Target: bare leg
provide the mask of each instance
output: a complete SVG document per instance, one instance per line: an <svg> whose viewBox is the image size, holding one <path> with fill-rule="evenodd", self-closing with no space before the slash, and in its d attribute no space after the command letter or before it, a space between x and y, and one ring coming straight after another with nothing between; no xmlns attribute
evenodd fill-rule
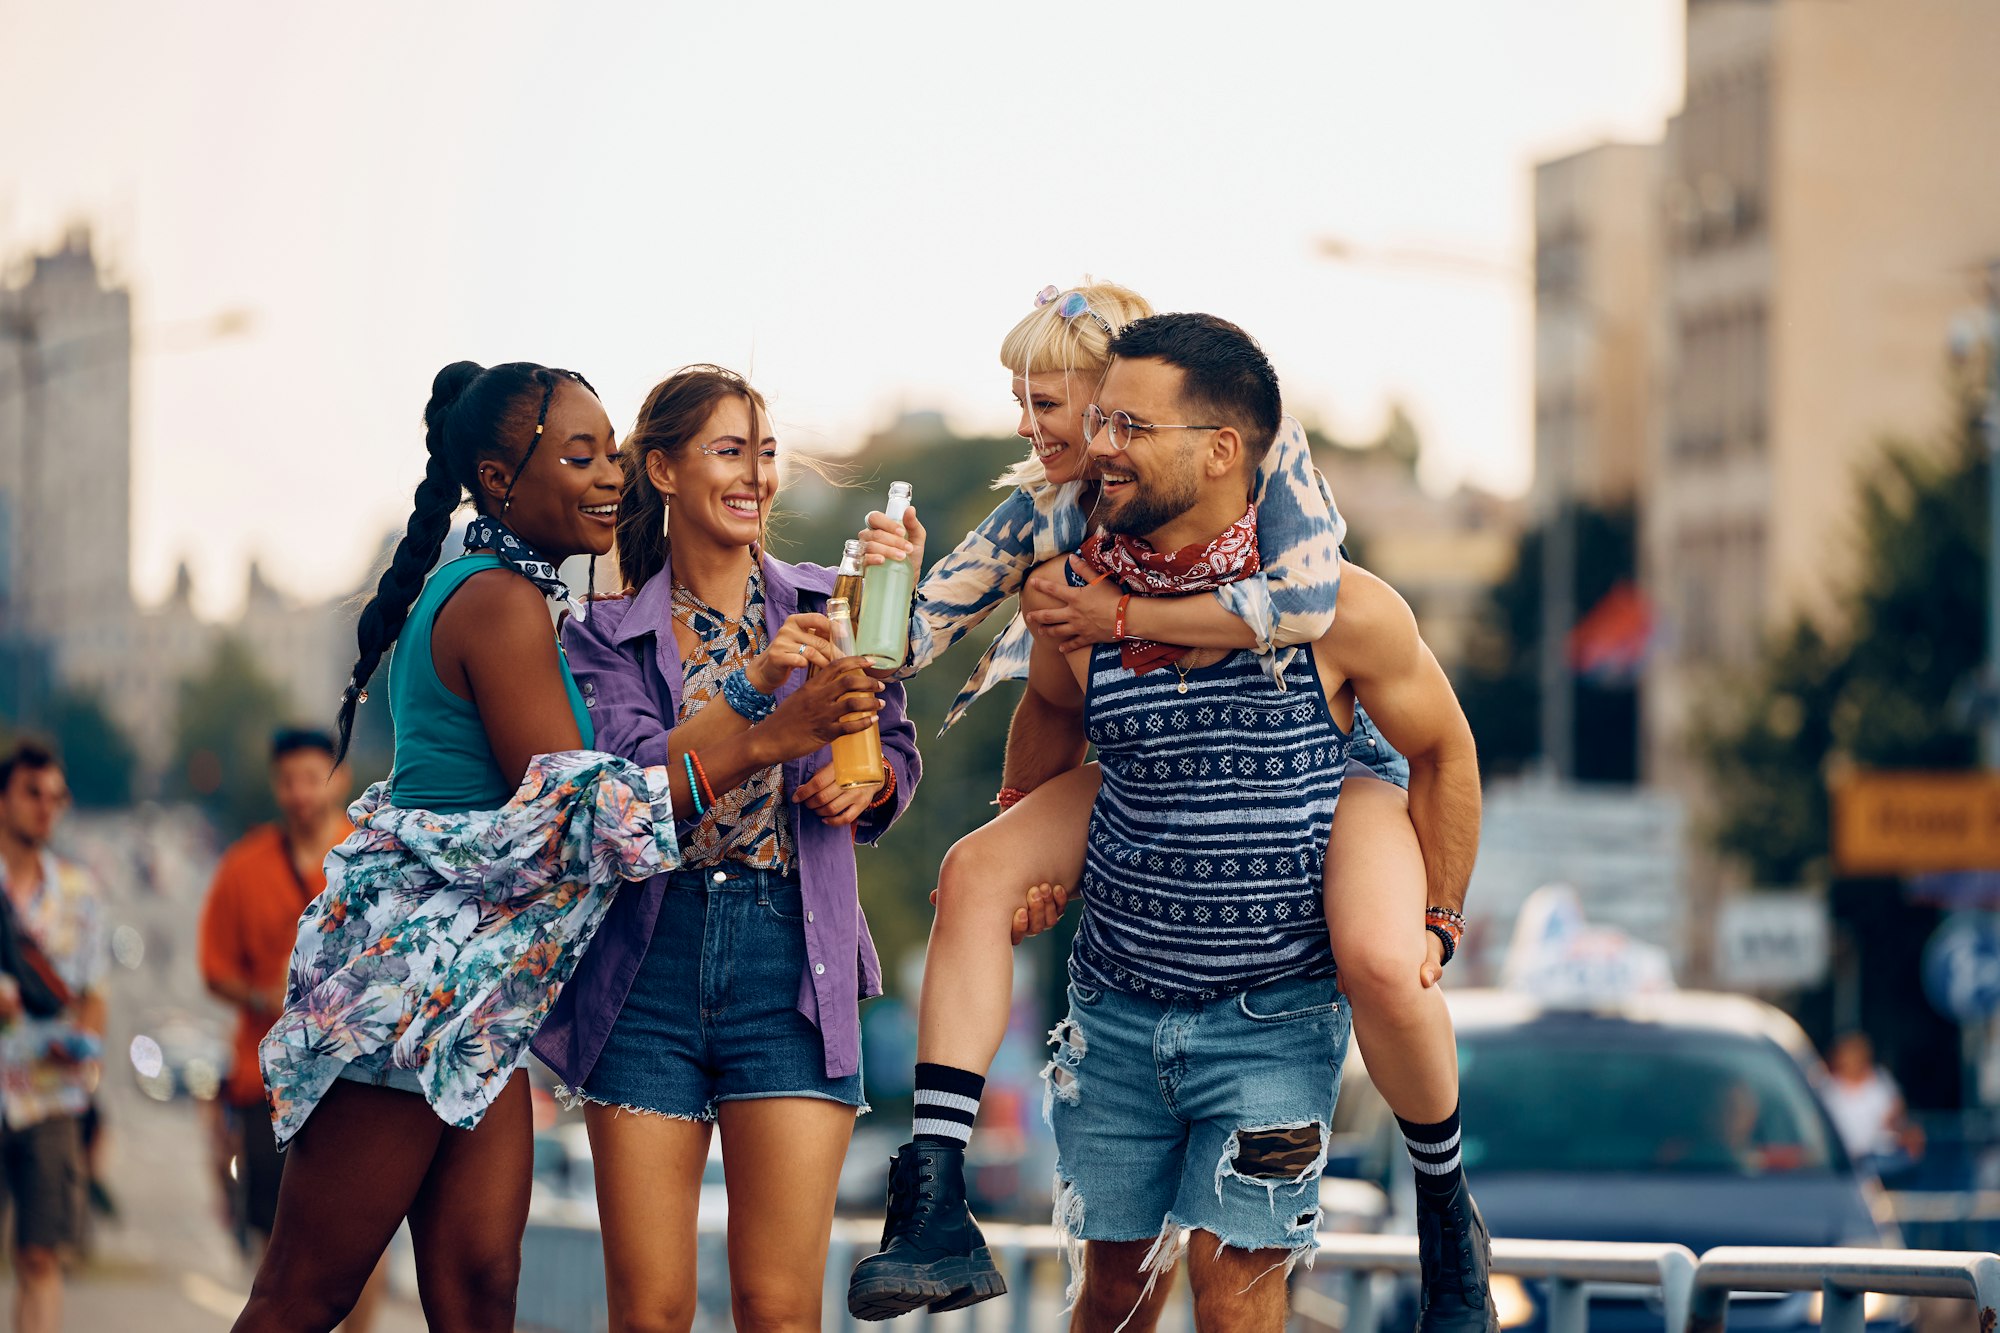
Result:
<svg viewBox="0 0 2000 1333"><path fill-rule="evenodd" d="M234 1326L235 1333L326 1333L349 1313L388 1243L422 1187L446 1128L420 1095L337 1080L290 1145L273 1231L245 1308Z"/></svg>
<svg viewBox="0 0 2000 1333"><path fill-rule="evenodd" d="M948 852L940 872L935 919L927 951L920 1009L918 1061L985 1073L1005 1036L1012 996L1012 922L1029 886L1047 883L1074 888L1081 873L1086 833L1098 786L1098 771L1094 763L1064 774L1040 786L1011 809L958 841Z"/></svg>
<svg viewBox="0 0 2000 1333"><path fill-rule="evenodd" d="M385 1252L364 1286L362 1292L345 1320L339 1326L340 1333L370 1333L388 1289L389 1259Z"/></svg>
<svg viewBox="0 0 2000 1333"><path fill-rule="evenodd" d="M592 1104L584 1108L592 1153L605 1257L609 1326L613 1333L687 1333L696 1312L697 1212L700 1186L712 1129L710 1124Z"/></svg>
<svg viewBox="0 0 2000 1333"><path fill-rule="evenodd" d="M1215 1235L1205 1231L1194 1231L1188 1249L1190 1282L1194 1298L1196 1327L1204 1333L1282 1333L1288 1308L1286 1269L1289 1253L1281 1249L1248 1250L1219 1246Z"/></svg>
<svg viewBox="0 0 2000 1333"><path fill-rule="evenodd" d="M855 1123L854 1108L825 1099L793 1097L727 1101L719 1108L726 1180L730 1200L728 1244L734 1326L745 1333L811 1333L821 1328L822 1291L839 1176Z"/></svg>
<svg viewBox="0 0 2000 1333"><path fill-rule="evenodd" d="M428 1327L438 1333L512 1333L523 1241L532 1182L532 1113L527 1075L516 1072L474 1130L445 1129L430 1169L409 1212L421 1298Z"/></svg>
<svg viewBox="0 0 2000 1333"><path fill-rule="evenodd" d="M15 1279L14 1328L20 1333L60 1333L63 1301L63 1275L59 1257L55 1250L40 1246L24 1246L17 1249L15 1257Z"/></svg>
<svg viewBox="0 0 2000 1333"><path fill-rule="evenodd" d="M1458 1082L1454 1032L1441 989L1420 984L1429 941L1422 922L1428 890L1421 850L1407 812L1407 797L1397 786L1377 779L1349 776L1339 799L1326 867L1325 910L1341 986L1352 1006L1353 1034L1367 1064L1369 1076L1394 1113L1406 1120L1428 1124L1444 1120L1458 1105Z"/></svg>
<svg viewBox="0 0 2000 1333"><path fill-rule="evenodd" d="M1153 1240L1126 1242L1088 1242L1085 1249L1084 1280L1071 1323L1072 1333L1112 1333L1122 1327L1128 1333L1152 1333L1171 1289L1171 1274L1163 1275L1148 1293L1148 1275L1141 1268L1154 1244Z"/></svg>

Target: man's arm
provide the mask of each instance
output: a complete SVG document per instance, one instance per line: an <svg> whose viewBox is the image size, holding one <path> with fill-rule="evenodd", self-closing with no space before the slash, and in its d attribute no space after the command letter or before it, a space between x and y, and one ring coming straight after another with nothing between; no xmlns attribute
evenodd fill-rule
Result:
<svg viewBox="0 0 2000 1333"><path fill-rule="evenodd" d="M1087 752L1082 727L1083 694L1074 671L1049 634L1033 634L1028 685L1018 704L1008 734L1002 786L1028 792L1053 778L1082 765ZM1048 608L1055 601L1031 585L1022 591L1022 608L1025 613ZM1062 580L1062 559L1043 565L1042 577Z"/></svg>
<svg viewBox="0 0 2000 1333"><path fill-rule="evenodd" d="M1424 856L1430 905L1461 909L1478 846L1481 800L1476 752L1472 732L1446 676L1418 632L1414 616L1400 596L1379 578L1349 563L1342 581L1336 620L1322 643L1383 735L1410 762L1409 812Z"/></svg>

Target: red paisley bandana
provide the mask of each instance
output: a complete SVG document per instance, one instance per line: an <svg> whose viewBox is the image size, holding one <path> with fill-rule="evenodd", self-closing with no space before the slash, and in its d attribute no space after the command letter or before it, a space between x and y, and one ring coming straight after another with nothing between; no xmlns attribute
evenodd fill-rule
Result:
<svg viewBox="0 0 2000 1333"><path fill-rule="evenodd" d="M1078 553L1091 568L1115 578L1128 592L1143 595L1180 595L1208 591L1257 573L1262 566L1257 541L1257 515L1254 507L1210 542L1193 544L1163 554L1142 538L1112 534L1100 529L1083 543ZM1191 651L1184 647L1128 638L1121 646L1121 665L1138 675L1174 663Z"/></svg>

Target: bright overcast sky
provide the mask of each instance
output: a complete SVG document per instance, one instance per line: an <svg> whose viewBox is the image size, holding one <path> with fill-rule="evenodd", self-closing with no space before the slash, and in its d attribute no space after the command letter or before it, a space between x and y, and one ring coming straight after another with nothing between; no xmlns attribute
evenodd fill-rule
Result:
<svg viewBox="0 0 2000 1333"><path fill-rule="evenodd" d="M193 562L204 612L233 609L251 555L287 590L318 596L352 587L422 471L421 409L434 371L449 359L536 359L584 371L622 428L655 378L692 359L748 368L773 399L786 446L838 452L902 408L940 407L967 431L1012 426L996 345L1039 287L1093 274L1133 285L1163 309L1206 309L1243 323L1272 353L1293 410L1357 435L1376 430L1391 399L1406 401L1427 441L1426 481L1520 491L1530 472L1529 309L1524 288L1504 280L1316 259L1315 235L1526 261L1532 162L1607 138L1655 137L1680 96L1682 0L1303 0L1299 3L529 5L515 2L321 5L0 0L0 252L52 243L72 218L93 222L146 328L242 307L256 315L250 334L207 349L143 353L136 372L134 574L142 600L163 596L178 558Z"/></svg>

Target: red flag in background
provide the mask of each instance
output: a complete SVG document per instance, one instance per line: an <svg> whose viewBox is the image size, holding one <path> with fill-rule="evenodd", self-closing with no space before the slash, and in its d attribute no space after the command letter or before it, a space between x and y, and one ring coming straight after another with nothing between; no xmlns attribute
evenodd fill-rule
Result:
<svg viewBox="0 0 2000 1333"><path fill-rule="evenodd" d="M1627 684L1638 678L1652 645L1656 620L1649 600L1631 581L1618 582L1572 629L1568 637L1568 656L1573 672L1603 684Z"/></svg>

